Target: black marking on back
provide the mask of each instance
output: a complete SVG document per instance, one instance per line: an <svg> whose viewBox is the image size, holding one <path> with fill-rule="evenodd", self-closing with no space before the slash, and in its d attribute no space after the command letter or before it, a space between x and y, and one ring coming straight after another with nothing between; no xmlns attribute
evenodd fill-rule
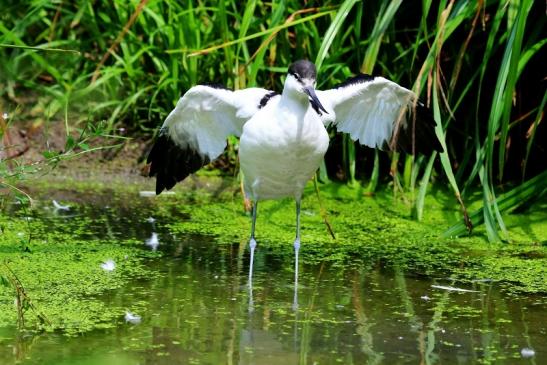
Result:
<svg viewBox="0 0 547 365"><path fill-rule="evenodd" d="M259 109L263 108L274 96L278 95L278 93L274 91L271 91L263 96L259 103L258 108Z"/></svg>
<svg viewBox="0 0 547 365"><path fill-rule="evenodd" d="M399 128L395 128L392 139L387 147L400 152L404 152L410 154L414 152L429 155L434 151L443 152L443 148L438 139L435 133L435 129L436 123L433 117L431 110L425 107L423 103L418 102L415 109L408 115L406 124L403 127L402 123ZM415 123L415 127L413 129L413 123ZM412 108L412 104L409 108Z"/></svg>
<svg viewBox="0 0 547 365"><path fill-rule="evenodd" d="M178 182L182 181L190 174L195 172L210 162L208 156L202 156L198 151L188 147L182 147L176 144L169 136L166 129L162 128L148 156L147 163L151 163L149 175L151 177L156 176L156 194L158 195L164 190L169 190Z"/></svg>
<svg viewBox="0 0 547 365"><path fill-rule="evenodd" d="M336 86L336 88L341 88L356 84L364 83L373 81L375 78L375 76L372 76L368 74L359 74L355 76L350 78L349 78L343 82Z"/></svg>
<svg viewBox="0 0 547 365"><path fill-rule="evenodd" d="M289 65L288 73L296 77L302 79L316 79L316 74L317 74L315 65L311 62L307 60L299 60Z"/></svg>

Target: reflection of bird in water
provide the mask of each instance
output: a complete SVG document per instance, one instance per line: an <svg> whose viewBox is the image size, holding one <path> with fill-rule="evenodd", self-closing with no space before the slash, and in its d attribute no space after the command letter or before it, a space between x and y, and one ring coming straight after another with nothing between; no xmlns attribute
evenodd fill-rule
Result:
<svg viewBox="0 0 547 365"><path fill-rule="evenodd" d="M246 196L253 201L250 250L249 284L252 280L254 253L256 245L255 234L258 201L291 197L296 200L296 233L294 242L295 260L295 290L298 277L298 256L300 245L300 203L304 187L317 170L328 148L329 138L325 125L334 125L338 131L348 133L352 139L372 148L385 148L413 153L418 152L429 153L442 148L434 133L435 121L413 92L381 77L362 75L352 78L331 90L315 91L316 69L312 62L301 60L290 64L281 95L261 88L254 88L232 91L217 85L199 85L192 88L179 100L175 108L168 116L148 157L150 165L149 176L156 176L156 193L170 189L178 182L219 156L226 146L226 138L230 135L240 136L239 155ZM414 114L409 119L406 114Z"/></svg>
<svg viewBox="0 0 547 365"><path fill-rule="evenodd" d="M158 236L158 235L155 231L156 227L155 226L156 219L152 217L149 217L145 220L152 225L152 231L151 236L147 239L145 241L145 245L149 247L154 251L156 251L160 243Z"/></svg>
<svg viewBox="0 0 547 365"><path fill-rule="evenodd" d="M269 331L261 329L257 328L242 329L240 333L239 342L239 358L237 362L239 364L299 364L300 354L295 351L287 351L286 344L280 341L279 335Z"/></svg>
<svg viewBox="0 0 547 365"><path fill-rule="evenodd" d="M144 243L154 251L156 251L160 243L158 238L158 234L156 232L152 232L151 236Z"/></svg>

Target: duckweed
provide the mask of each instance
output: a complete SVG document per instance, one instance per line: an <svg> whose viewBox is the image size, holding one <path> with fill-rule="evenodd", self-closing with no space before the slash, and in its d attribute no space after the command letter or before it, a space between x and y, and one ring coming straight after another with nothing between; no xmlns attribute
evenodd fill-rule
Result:
<svg viewBox="0 0 547 365"><path fill-rule="evenodd" d="M70 335L97 328L110 328L118 325L129 308L103 300L103 296L113 290L119 290L137 279L151 279L160 274L147 263L163 254L144 249L138 227L151 215L176 238L196 234L214 237L210 242L220 245L245 244L249 235L250 217L244 210L236 182L209 175L177 188L176 194L154 198L139 198L139 188L113 184L106 188L83 184L69 187L70 212L55 212L49 206L50 200L43 200L29 212L15 209L0 215L0 248L1 276L7 277L10 269L21 283L36 309L26 309L26 324L34 329L47 331L60 330ZM523 215L511 215L507 220L512 242L498 245L489 244L480 228L470 237L441 239L442 232L460 216L457 207L448 191L436 190L427 196L425 221L419 222L411 219L408 197L386 190L373 197L366 196L363 190L335 184L321 186L320 196L337 239L329 235L320 212L318 200L311 186L307 189L302 205L302 240L301 257L303 266L326 262L341 268L370 267L389 267L411 273L473 283L494 281L509 293L547 293L547 255L545 243L547 236L547 211L544 204L538 203ZM295 216L293 200L260 202L257 226L258 250L276 251L276 255L292 260ZM17 311L14 305L14 287L0 285L0 327L17 324ZM100 267L107 260L114 260L115 270L106 271ZM43 187L36 192L38 198L51 195ZM93 208L85 200L100 202L101 209ZM471 311L457 314L464 317L477 315ZM37 318L42 314L50 323L42 323ZM62 184L57 183L57 189L63 190ZM260 292L260 281L255 289Z"/></svg>

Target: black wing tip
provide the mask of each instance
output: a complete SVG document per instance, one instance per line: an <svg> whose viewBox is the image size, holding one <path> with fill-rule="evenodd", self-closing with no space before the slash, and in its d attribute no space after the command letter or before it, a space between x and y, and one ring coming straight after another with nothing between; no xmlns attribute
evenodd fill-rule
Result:
<svg viewBox="0 0 547 365"><path fill-rule="evenodd" d="M175 186L175 184L183 180L192 173L193 173L209 162L209 159L190 147L182 147L175 143L164 129L157 138L147 158L147 163L150 163L149 177L156 177L156 196L165 190L169 190Z"/></svg>
<svg viewBox="0 0 547 365"><path fill-rule="evenodd" d="M414 109L407 121L405 126L400 126L393 136L394 140L390 144L390 149L411 154L416 154L431 155L434 151L441 152L445 152L435 132L436 122L430 109L426 107L423 103L419 102L414 106L410 107ZM415 122L415 128L412 127Z"/></svg>
<svg viewBox="0 0 547 365"><path fill-rule="evenodd" d="M372 75L368 74L361 73L357 75L349 78L344 81L336 86L335 88L341 88L357 84L369 82L373 81L373 80L377 77Z"/></svg>
<svg viewBox="0 0 547 365"><path fill-rule="evenodd" d="M428 148L424 149L428 152L425 154L430 154L436 151L441 153L445 151L444 150L435 132L436 122L433 116L431 109L427 108L422 102L418 102L416 106L416 118L421 127L420 129L423 131L424 143Z"/></svg>

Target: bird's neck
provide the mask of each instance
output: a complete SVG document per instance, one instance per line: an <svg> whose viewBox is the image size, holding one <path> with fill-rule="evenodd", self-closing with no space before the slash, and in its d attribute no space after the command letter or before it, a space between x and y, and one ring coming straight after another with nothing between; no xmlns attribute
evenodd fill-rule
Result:
<svg viewBox="0 0 547 365"><path fill-rule="evenodd" d="M306 112L309 107L309 102L307 96L285 87L283 91L281 96L280 105L290 110L294 113L303 114Z"/></svg>

